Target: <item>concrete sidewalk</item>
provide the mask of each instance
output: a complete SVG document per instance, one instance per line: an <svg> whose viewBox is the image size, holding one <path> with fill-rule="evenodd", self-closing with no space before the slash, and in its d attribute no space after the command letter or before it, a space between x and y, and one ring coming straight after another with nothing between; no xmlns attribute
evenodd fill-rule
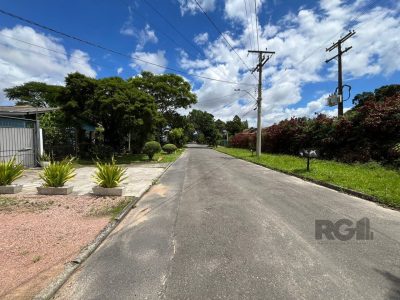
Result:
<svg viewBox="0 0 400 300"><path fill-rule="evenodd" d="M126 187L124 195L127 196L134 196L139 197L165 169L169 164L140 164L136 165L132 164L124 166L127 168L127 179L121 184ZM86 166L84 167L80 167L76 169L76 177L67 184L74 186L74 191L71 195L84 195L92 192L92 188L95 184L92 177L96 169L94 166ZM24 186L21 193L26 194L36 194L37 192L36 187L41 186L43 182L39 177L39 173L43 170L39 169L29 169L24 171L24 173L22 177L15 181L16 184L21 184Z"/></svg>

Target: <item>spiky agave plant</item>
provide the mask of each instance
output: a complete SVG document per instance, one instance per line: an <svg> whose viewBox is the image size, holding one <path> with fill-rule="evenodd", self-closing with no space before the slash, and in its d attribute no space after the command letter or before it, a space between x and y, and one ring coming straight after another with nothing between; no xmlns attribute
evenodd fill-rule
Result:
<svg viewBox="0 0 400 300"><path fill-rule="evenodd" d="M65 183L75 177L76 173L72 163L74 159L72 158L67 158L63 160L58 162L52 162L42 170L44 171L38 175L44 182L43 186L48 187L64 187Z"/></svg>
<svg viewBox="0 0 400 300"><path fill-rule="evenodd" d="M93 177L95 182L101 187L106 188L114 188L119 186L121 182L126 179L126 168L117 165L113 156L111 162L112 163L106 163L96 162L96 171Z"/></svg>
<svg viewBox="0 0 400 300"><path fill-rule="evenodd" d="M23 171L24 167L21 163L16 163L16 157L14 156L13 155L12 159L7 162L0 162L0 186L11 185L14 181L22 176Z"/></svg>

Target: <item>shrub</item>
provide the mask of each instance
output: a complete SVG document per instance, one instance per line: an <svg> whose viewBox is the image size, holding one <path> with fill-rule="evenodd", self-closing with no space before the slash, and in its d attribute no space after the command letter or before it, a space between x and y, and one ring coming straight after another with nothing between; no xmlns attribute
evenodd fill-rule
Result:
<svg viewBox="0 0 400 300"><path fill-rule="evenodd" d="M73 158L68 159L58 162L52 162L42 170L44 171L38 175L44 182L43 186L50 187L60 187L64 186L66 182L75 177L75 169L72 164Z"/></svg>
<svg viewBox="0 0 400 300"><path fill-rule="evenodd" d="M113 188L119 186L122 181L126 179L125 174L126 176L126 169L116 165L114 157L112 157L111 163L105 163L97 162L96 167L97 169L93 177L95 181L100 187L107 188Z"/></svg>
<svg viewBox="0 0 400 300"><path fill-rule="evenodd" d="M91 158L96 159L94 158L103 159L110 159L113 155L114 151L112 147L107 145L102 144L98 144L90 146L88 153L89 151L89 158Z"/></svg>
<svg viewBox="0 0 400 300"><path fill-rule="evenodd" d="M23 165L20 163L16 163L16 160L15 155L12 159L7 162L0 162L0 186L9 185L17 179L21 177L23 172Z"/></svg>
<svg viewBox="0 0 400 300"><path fill-rule="evenodd" d="M161 147L159 143L155 141L152 141L148 142L144 145L143 152L144 153L149 156L149 160L152 160L154 155L155 154L161 152Z"/></svg>
<svg viewBox="0 0 400 300"><path fill-rule="evenodd" d="M182 128L175 128L171 130L168 135L168 141L171 143L176 145L177 147L182 148L186 142L186 138L185 136L184 129Z"/></svg>
<svg viewBox="0 0 400 300"><path fill-rule="evenodd" d="M170 154L176 151L177 149L177 147L173 144L165 144L162 148L166 153Z"/></svg>

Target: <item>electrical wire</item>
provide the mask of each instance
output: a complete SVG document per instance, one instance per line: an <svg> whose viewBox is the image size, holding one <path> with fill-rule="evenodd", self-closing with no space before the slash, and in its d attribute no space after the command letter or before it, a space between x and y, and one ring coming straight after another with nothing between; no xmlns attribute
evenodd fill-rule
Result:
<svg viewBox="0 0 400 300"><path fill-rule="evenodd" d="M230 48L237 56L250 73L251 71L251 69L246 63L232 46L227 39L223 33L218 27L216 24L202 7L199 3L198 0L194 0L197 5L201 11L206 17L208 20L213 26L225 41ZM251 74L257 79L255 75L252 72Z"/></svg>
<svg viewBox="0 0 400 300"><path fill-rule="evenodd" d="M255 15L256 27L256 31L257 43L258 51L260 50L259 41L258 23L257 8L257 4L256 0L254 0Z"/></svg>
<svg viewBox="0 0 400 300"><path fill-rule="evenodd" d="M256 84L251 84L236 82L214 78L209 77L200 75L192 74L173 68L155 63L147 61L137 57L137 56L125 54L121 52L84 39L60 31L38 23L36 22L0 9L0 13L30 24L48 31L52 32L88 45L94 47L101 49L108 52L132 59L151 65L185 75L199 78L208 80L221 82L230 84L241 85L253 86Z"/></svg>

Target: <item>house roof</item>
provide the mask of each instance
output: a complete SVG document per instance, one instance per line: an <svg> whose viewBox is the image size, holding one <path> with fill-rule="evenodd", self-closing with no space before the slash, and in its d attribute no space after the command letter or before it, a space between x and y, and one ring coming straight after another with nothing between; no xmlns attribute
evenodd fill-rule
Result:
<svg viewBox="0 0 400 300"><path fill-rule="evenodd" d="M58 108L51 108L35 107L27 105L22 105L20 106L0 106L0 115L7 116L12 116L31 115L42 114L51 111L58 110Z"/></svg>

